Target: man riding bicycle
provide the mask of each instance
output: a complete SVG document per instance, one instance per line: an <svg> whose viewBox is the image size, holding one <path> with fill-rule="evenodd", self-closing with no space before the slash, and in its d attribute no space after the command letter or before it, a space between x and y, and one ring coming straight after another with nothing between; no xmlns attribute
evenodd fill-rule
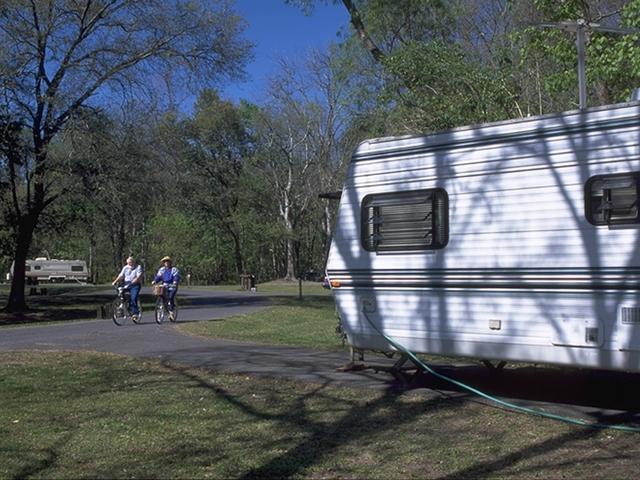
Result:
<svg viewBox="0 0 640 480"><path fill-rule="evenodd" d="M167 302L170 318L173 318L174 302L180 280L180 274L178 269L172 266L172 260L170 256L166 256L161 259L162 268L161 266L152 282L153 285L161 282L166 287L167 295Z"/></svg>
<svg viewBox="0 0 640 480"><path fill-rule="evenodd" d="M122 281L124 282L124 287L130 291L130 309L133 321L136 322L140 314L138 307L138 296L141 287L142 267L135 264L135 259L131 256L126 259L126 264L112 283L113 286Z"/></svg>

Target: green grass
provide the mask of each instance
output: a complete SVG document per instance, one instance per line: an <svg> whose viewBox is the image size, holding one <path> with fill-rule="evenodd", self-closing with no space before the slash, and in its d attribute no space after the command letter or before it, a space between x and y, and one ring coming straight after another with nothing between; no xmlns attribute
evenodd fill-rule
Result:
<svg viewBox="0 0 640 480"><path fill-rule="evenodd" d="M182 332L196 335L259 343L288 345L318 349L336 349L343 348L341 338L334 332L338 323L333 298L329 296L305 296L301 301L297 297L271 296L274 306L246 315L208 321L181 324L179 328Z"/></svg>
<svg viewBox="0 0 640 480"><path fill-rule="evenodd" d="M26 299L29 311L20 315L10 314L0 311L0 325L6 325L55 322L96 318L101 305L110 304L116 294L110 285L47 284L48 296L28 296L29 289L24 290L27 294ZM299 287L297 282L274 281L258 285L258 293L262 295L295 296L299 295ZM302 282L302 289L303 297L312 296L321 296L330 297L330 292L322 288L318 282ZM229 291L242 291L238 285L199 286L189 287L182 285L182 289L193 289L218 292ZM153 309L155 304L155 297L150 294L141 294L141 298L143 309L148 311ZM9 292L9 285L0 285L0 310L6 304ZM188 298L182 296L181 301L182 305L186 306L190 303Z"/></svg>
<svg viewBox="0 0 640 480"><path fill-rule="evenodd" d="M48 295L26 296L26 300L29 310L23 314L12 314L0 311L0 325L31 324L36 324L76 320L97 319L100 306L111 303L115 297L115 291L111 285L93 285L60 284L56 285L47 285ZM156 298L150 294L144 294L140 296L144 308L150 310L154 308ZM8 286L4 285L0 287L0 309L6 304L9 291Z"/></svg>
<svg viewBox="0 0 640 480"><path fill-rule="evenodd" d="M320 282L303 281L301 285L296 281L289 281L277 280L272 282L261 283L257 285L257 292L260 294L265 294L288 295L295 296L299 295L301 287L303 296L331 296L330 290L323 288ZM193 287L199 290L212 291L242 291L239 285L216 285L214 286L201 286ZM186 288L184 286L180 288Z"/></svg>
<svg viewBox="0 0 640 480"><path fill-rule="evenodd" d="M100 305L110 302L114 296L107 286L99 286L68 284L60 285L47 285L48 295L44 296L28 296L29 288L26 289L26 301L29 311L19 315L0 312L0 325L7 324L19 324L74 320L96 318L98 309ZM4 284L0 289L0 309L6 305L10 287Z"/></svg>
<svg viewBox="0 0 640 480"><path fill-rule="evenodd" d="M575 427L548 420L508 412L462 398L431 398L414 392L402 395L222 374L103 354L10 352L0 354L0 478L414 478L632 478L638 473L639 435Z"/></svg>

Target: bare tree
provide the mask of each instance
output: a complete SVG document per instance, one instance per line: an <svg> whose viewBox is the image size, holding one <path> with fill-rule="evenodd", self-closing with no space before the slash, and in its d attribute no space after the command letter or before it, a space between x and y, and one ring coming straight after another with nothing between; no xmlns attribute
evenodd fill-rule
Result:
<svg viewBox="0 0 640 480"><path fill-rule="evenodd" d="M13 122L20 122L30 134L29 154L10 153L2 166L8 169L12 197L11 207L15 240L14 273L7 311L24 311L24 266L39 217L48 206L67 193L72 183L65 181L64 166L55 161L50 148L67 123L81 108L102 106L116 95L129 94L151 88L154 76L160 78L161 72L172 71L173 78L201 80L207 83L241 74L250 46L239 38L244 24L223 1L146 0L5 0L0 8L0 75L1 97L0 112L6 113Z"/></svg>
<svg viewBox="0 0 640 480"><path fill-rule="evenodd" d="M279 76L271 82L268 106L263 109L259 128L261 167L273 185L280 219L286 231L286 280L293 280L295 276L294 244L297 228L328 183L335 181L334 174L339 168L341 159L338 139L344 127L340 99L343 93L330 64L329 57L315 51L308 56L303 66L281 60Z"/></svg>

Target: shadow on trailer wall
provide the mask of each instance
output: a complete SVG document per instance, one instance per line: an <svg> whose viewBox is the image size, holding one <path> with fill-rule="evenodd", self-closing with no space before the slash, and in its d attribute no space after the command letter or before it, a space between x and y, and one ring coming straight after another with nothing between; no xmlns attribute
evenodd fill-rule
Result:
<svg viewBox="0 0 640 480"><path fill-rule="evenodd" d="M384 335L413 352L484 359L520 361L603 369L640 371L640 101L460 128L428 135L371 139L360 144L352 158L340 199L337 222L327 262L327 272L348 343L356 349L395 350Z"/></svg>

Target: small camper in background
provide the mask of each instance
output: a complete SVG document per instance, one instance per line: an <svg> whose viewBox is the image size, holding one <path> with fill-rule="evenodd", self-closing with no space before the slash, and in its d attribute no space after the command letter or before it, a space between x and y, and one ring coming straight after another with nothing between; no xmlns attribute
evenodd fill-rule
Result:
<svg viewBox="0 0 640 480"><path fill-rule="evenodd" d="M42 282L58 283L67 282L73 282L86 283L89 277L86 262L82 260L67 260L49 259L45 257L38 257L33 260L27 260L25 266L25 277L28 284L36 284ZM12 263L9 275L13 275L14 264Z"/></svg>
<svg viewBox="0 0 640 480"><path fill-rule="evenodd" d="M509 360L640 372L640 101L633 102L461 128L429 135L374 139L361 143L354 153L342 192L335 231L327 263L327 273L348 342L356 349L394 350L379 331L416 353L428 353L502 361Z"/></svg>

